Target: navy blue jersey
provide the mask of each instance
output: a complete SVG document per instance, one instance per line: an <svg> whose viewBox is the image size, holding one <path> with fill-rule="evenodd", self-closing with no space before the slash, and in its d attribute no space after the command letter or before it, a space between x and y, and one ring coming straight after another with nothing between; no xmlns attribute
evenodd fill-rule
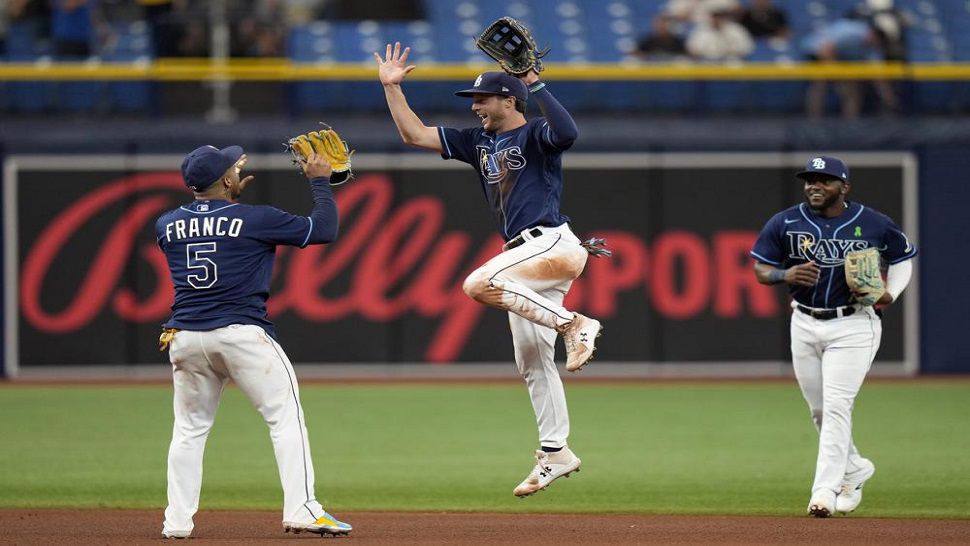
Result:
<svg viewBox="0 0 970 546"><path fill-rule="evenodd" d="M163 326L188 330L210 330L233 324L251 324L261 326L275 338L275 331L265 312L277 245L305 246L311 243L328 242L336 238L336 210L327 184L325 177L322 183L314 183L315 208L311 217L293 215L269 206L256 206L220 200L198 200L163 214L156 222L156 238L167 259L175 289L175 298L171 317Z"/></svg>
<svg viewBox="0 0 970 546"><path fill-rule="evenodd" d="M556 146L548 122L542 117L529 120L525 125L510 131L496 134L488 133L481 127L460 130L438 127L443 159L455 159L472 165L478 173L485 196L492 210L503 237L507 241L526 229L536 226L557 226L569 221L568 217L560 213L560 199L563 187L561 157L562 153L572 142L563 147Z"/></svg>
<svg viewBox="0 0 970 546"><path fill-rule="evenodd" d="M757 261L784 269L813 260L820 269L819 283L812 287L789 285L790 293L797 302L814 308L834 308L851 304L851 295L845 280L844 257L847 252L872 247L876 247L887 264L895 264L914 257L918 251L900 228L886 215L855 202L847 202L848 206L842 214L834 218L819 217L804 203L779 212L768 221L759 235L751 254Z"/></svg>

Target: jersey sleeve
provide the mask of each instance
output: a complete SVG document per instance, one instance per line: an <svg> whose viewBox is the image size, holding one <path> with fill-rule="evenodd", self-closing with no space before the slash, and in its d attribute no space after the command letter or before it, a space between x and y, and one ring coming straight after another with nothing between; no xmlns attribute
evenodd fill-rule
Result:
<svg viewBox="0 0 970 546"><path fill-rule="evenodd" d="M531 129L531 138L540 144L542 149L548 153L561 153L566 149L557 145L553 142L552 131L548 123L545 119L537 119Z"/></svg>
<svg viewBox="0 0 970 546"><path fill-rule="evenodd" d="M759 262L778 267L782 266L785 256L785 250L783 244L783 238L780 226L779 217L777 214L767 222L759 234L757 239L750 253L753 258Z"/></svg>
<svg viewBox="0 0 970 546"><path fill-rule="evenodd" d="M313 222L311 218L304 216L297 216L271 206L260 206L258 215L257 231L250 236L267 243L277 245L286 245L302 247L307 245L313 226Z"/></svg>
<svg viewBox="0 0 970 546"><path fill-rule="evenodd" d="M892 220L887 218L887 222L882 241L883 250L880 251L887 263L891 265L902 262L915 256L918 252L916 246L914 246L906 235Z"/></svg>
<svg viewBox="0 0 970 546"><path fill-rule="evenodd" d="M476 128L463 129L461 130L443 127L438 127L438 133L442 147L442 151L441 155L443 159L454 159L474 165L478 162L475 153L475 138Z"/></svg>

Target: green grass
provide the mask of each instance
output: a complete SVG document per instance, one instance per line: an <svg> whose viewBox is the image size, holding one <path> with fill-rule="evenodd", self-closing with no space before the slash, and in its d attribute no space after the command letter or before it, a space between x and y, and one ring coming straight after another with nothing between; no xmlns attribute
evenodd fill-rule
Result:
<svg viewBox="0 0 970 546"><path fill-rule="evenodd" d="M688 514L802 514L814 472L817 437L794 382L754 384L575 384L567 386L572 420L571 446L585 460L582 472L531 498L516 500L510 491L530 469L537 434L524 385L416 385L303 386L302 393L316 469L318 498L333 510L413 510L555 512L620 512ZM159 508L165 505L165 462L172 421L170 387L27 387L0 388L0 507L112 507ZM861 451L877 463L877 473L866 487L865 516L970 517L970 382L951 383L897 382L867 384L855 405L855 440ZM227 389L206 452L202 508L279 509L281 502L280 486L266 426L239 390Z"/></svg>

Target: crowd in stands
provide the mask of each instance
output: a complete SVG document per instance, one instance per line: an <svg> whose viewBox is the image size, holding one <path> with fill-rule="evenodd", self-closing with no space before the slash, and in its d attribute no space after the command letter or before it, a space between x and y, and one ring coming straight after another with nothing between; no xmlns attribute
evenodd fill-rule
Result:
<svg viewBox="0 0 970 546"><path fill-rule="evenodd" d="M757 40L789 43L793 38L786 12L769 0L752 0L745 6L734 0L669 0L662 12L654 17L651 31L639 40L634 54L647 61L693 60L704 62L728 62L742 60L752 52ZM812 32L793 45L806 61L906 61L906 27L910 23L906 14L894 6L893 0L863 0L835 21ZM809 84L806 97L806 112L813 117L823 116L829 85L834 85L839 96L843 116L850 119L858 117L861 111L864 91L862 82L814 80ZM900 104L890 83L876 80L873 85L885 111L897 112Z"/></svg>
<svg viewBox="0 0 970 546"><path fill-rule="evenodd" d="M230 57L284 57L287 28L323 19L420 19L424 13L420 0L367 1L345 0L224 0L220 2L192 0L0 0L0 53L4 52L4 39L8 28L15 24L27 27L38 44L50 44L52 54L61 59L83 58L93 54L92 45L108 43L112 39L110 23L144 21L151 29L152 51L155 57L205 57L211 54L213 9L221 4L225 11L223 18L230 30Z"/></svg>
<svg viewBox="0 0 970 546"><path fill-rule="evenodd" d="M737 0L669 0L662 11L653 18L651 31L641 36L634 53L643 60L660 61L675 59L719 62L744 59L753 51L756 41L761 40L787 43L794 39L784 10L769 0L751 0L744 6ZM893 0L860 0L859 4L831 24L801 39L795 46L807 59L846 60L905 60L905 31L908 21L904 13L894 7ZM833 36L847 41L845 52L837 48L827 56L819 54L820 44L832 41ZM847 33L843 30L850 27L859 30ZM850 33L852 38L842 37Z"/></svg>
<svg viewBox="0 0 970 546"><path fill-rule="evenodd" d="M426 18L427 1L417 0L0 0L0 54L4 53L5 36L10 28L26 29L44 53L58 60L80 60L97 53L112 40L112 30L119 24L141 22L148 28L146 52L155 57L207 57L214 54L214 30L213 20L225 23L220 29L228 34L228 48L221 48L231 57L286 57L289 29L320 20L398 19L411 20ZM893 0L859 0L854 8L810 32L793 33L787 12L771 0L657 0L658 9L647 32L634 42L636 47L627 53L644 62L670 62L731 63L747 60L761 43L791 52L791 60L848 61L906 61L906 29L911 23L907 15L895 7ZM864 90L860 82L812 81L807 89L806 110L812 116L822 115L831 85L835 87L845 118L859 116ZM873 82L884 110L895 111L899 109L893 87L887 82Z"/></svg>

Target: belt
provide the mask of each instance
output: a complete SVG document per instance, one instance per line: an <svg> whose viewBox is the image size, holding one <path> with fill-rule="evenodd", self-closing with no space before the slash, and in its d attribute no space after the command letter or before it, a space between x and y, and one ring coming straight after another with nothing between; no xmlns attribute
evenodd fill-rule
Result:
<svg viewBox="0 0 970 546"><path fill-rule="evenodd" d="M850 316L856 312L856 306L847 306L834 309L815 309L798 304L796 308L801 312L819 320L829 320L842 317Z"/></svg>
<svg viewBox="0 0 970 546"><path fill-rule="evenodd" d="M520 233L518 236L508 241L504 246L504 250L509 250L520 246L526 242L524 235ZM526 232L533 238L541 236L543 232L537 227L531 229Z"/></svg>

